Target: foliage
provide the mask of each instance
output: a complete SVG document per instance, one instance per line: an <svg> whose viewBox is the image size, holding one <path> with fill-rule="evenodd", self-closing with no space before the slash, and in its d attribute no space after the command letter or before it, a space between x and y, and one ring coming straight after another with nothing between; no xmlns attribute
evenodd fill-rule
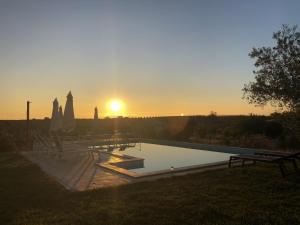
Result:
<svg viewBox="0 0 300 225"><path fill-rule="evenodd" d="M16 147L14 139L12 135L7 132L3 130L0 130L0 152L16 151Z"/></svg>
<svg viewBox="0 0 300 225"><path fill-rule="evenodd" d="M250 115L250 116L241 121L240 122L237 126L238 126L239 132L242 134L261 134L264 132L264 128L266 123L266 119L264 116L260 116Z"/></svg>
<svg viewBox="0 0 300 225"><path fill-rule="evenodd" d="M249 103L259 105L264 105L270 101L274 106L285 107L291 110L295 110L297 104L300 100L300 32L297 31L297 26L291 27L283 25L281 30L273 34L273 38L276 42L276 47L271 47L253 48L249 55L251 58L255 59L255 66L258 69L254 71L255 77L255 81L245 85L243 89L244 96L248 101Z"/></svg>
<svg viewBox="0 0 300 225"><path fill-rule="evenodd" d="M217 112L213 111L211 111L208 116L211 117L217 117Z"/></svg>
<svg viewBox="0 0 300 225"><path fill-rule="evenodd" d="M277 113L271 114L274 119L274 120L281 124L283 128L283 132L281 136L279 138L279 144L281 148L299 149L300 143L300 116L299 112L285 112L281 114Z"/></svg>
<svg viewBox="0 0 300 225"><path fill-rule="evenodd" d="M92 120L84 119L76 121L77 126L73 133L68 135L76 139L82 136L92 138L99 138L104 134L112 134L117 131L131 134L136 137L155 139L161 139L221 145L274 149L282 148L293 149L299 149L300 145L297 145L296 139L300 140L300 119L295 113L291 113L274 114L271 116L259 116L255 115L243 116L189 116L167 117L137 118L125 118ZM13 138L19 151L26 145L26 133L24 127L24 121L8 121L0 123L0 127L4 127ZM47 136L49 129L49 121L43 120L37 120L32 122L32 127ZM290 142L287 140L294 140Z"/></svg>
<svg viewBox="0 0 300 225"><path fill-rule="evenodd" d="M266 122L265 129L264 128L265 134L266 136L271 138L274 139L279 137L283 132L283 126L278 122L274 120L270 120Z"/></svg>

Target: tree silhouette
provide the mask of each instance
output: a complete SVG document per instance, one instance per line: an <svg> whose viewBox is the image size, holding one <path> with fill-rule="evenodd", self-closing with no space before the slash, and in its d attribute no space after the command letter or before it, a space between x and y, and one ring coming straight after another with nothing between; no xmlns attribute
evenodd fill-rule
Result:
<svg viewBox="0 0 300 225"><path fill-rule="evenodd" d="M300 101L300 32L297 31L297 26L290 27L287 25L283 25L281 29L277 32L273 33L273 38L276 42L276 47L271 47L253 48L249 55L252 58L256 60L254 65L258 69L252 72L255 74L255 81L245 85L243 89L245 99L247 99L250 104L263 105L269 102L274 106L278 106L293 111L295 110L297 105Z"/></svg>

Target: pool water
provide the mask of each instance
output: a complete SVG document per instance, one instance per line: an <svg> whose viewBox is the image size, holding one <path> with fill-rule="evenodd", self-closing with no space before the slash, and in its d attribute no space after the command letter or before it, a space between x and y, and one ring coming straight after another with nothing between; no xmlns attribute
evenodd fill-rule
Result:
<svg viewBox="0 0 300 225"><path fill-rule="evenodd" d="M222 161L228 161L231 154L225 153L194 149L178 147L161 145L144 143L139 143L134 147L127 148L123 151L115 150L112 152L121 155L127 155L135 157L144 159L143 167L131 169L129 170L138 173L145 173L158 171L163 170L171 169L171 167L176 168L191 166L193 166L210 163L214 163Z"/></svg>

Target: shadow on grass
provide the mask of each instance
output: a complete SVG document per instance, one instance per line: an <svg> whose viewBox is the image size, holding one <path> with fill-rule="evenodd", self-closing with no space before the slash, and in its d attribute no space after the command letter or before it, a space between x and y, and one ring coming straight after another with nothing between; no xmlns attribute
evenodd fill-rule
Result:
<svg viewBox="0 0 300 225"><path fill-rule="evenodd" d="M137 224L229 224L300 224L300 180L298 176L292 175L283 180L278 169L271 165L264 165L260 164L243 168L233 168L162 179L154 181L138 183L82 192L71 192L66 190L53 179L42 172L38 167L17 154L3 153L0 157L0 224L128 224L132 225Z"/></svg>

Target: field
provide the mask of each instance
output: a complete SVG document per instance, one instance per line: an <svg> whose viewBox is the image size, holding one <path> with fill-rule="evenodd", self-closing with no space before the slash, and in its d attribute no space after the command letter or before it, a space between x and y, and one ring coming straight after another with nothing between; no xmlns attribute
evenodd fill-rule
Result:
<svg viewBox="0 0 300 225"><path fill-rule="evenodd" d="M284 179L280 175L278 167L261 165L238 168L226 169L163 179L151 182L144 182L110 188L81 192L71 192L67 191L50 177L40 171L38 167L17 154L11 153L0 153L0 224L124 224L132 225L139 224L171 224L247 224L251 225L284 224L300 224L300 176L292 175Z"/></svg>

